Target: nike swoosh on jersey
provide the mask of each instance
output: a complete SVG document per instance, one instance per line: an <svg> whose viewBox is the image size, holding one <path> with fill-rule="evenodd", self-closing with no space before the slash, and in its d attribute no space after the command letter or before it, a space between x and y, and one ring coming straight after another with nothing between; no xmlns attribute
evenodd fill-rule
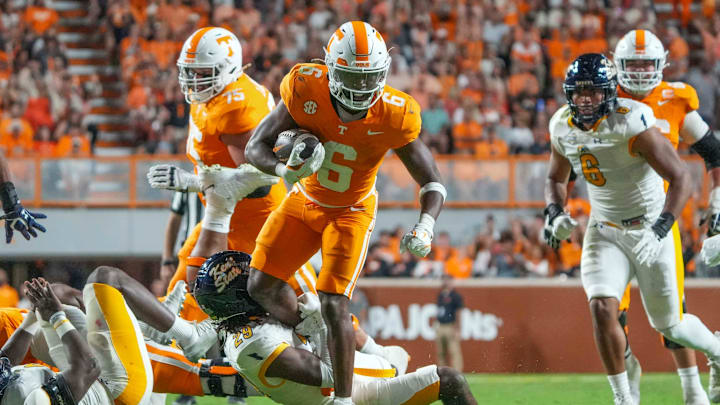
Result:
<svg viewBox="0 0 720 405"><path fill-rule="evenodd" d="M660 102L659 100L657 104L660 106L664 105L665 104L670 101L672 100L661 100Z"/></svg>
<svg viewBox="0 0 720 405"><path fill-rule="evenodd" d="M352 212L356 212L365 211L365 209L364 208L360 208L352 207L351 205L350 210Z"/></svg>
<svg viewBox="0 0 720 405"><path fill-rule="evenodd" d="M383 131L374 131L368 130L366 134L370 136L377 135L384 133Z"/></svg>

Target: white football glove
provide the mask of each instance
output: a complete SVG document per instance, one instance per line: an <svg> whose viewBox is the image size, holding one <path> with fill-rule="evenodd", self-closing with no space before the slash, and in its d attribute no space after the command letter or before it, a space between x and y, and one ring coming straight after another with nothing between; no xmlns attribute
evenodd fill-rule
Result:
<svg viewBox="0 0 720 405"><path fill-rule="evenodd" d="M560 211L560 213L553 213L549 206L545 210L545 241L551 248L556 249L560 246L560 242L568 239L577 226L578 224L566 211ZM558 211L559 210L563 209L557 206Z"/></svg>
<svg viewBox="0 0 720 405"><path fill-rule="evenodd" d="M304 160L299 156L306 146L305 143L299 142L295 144L286 164L278 164L276 167L276 174L286 180L289 184L293 184L303 178L308 177L317 172L322 165L325 157L325 150L322 143L318 143L315 147L311 156Z"/></svg>
<svg viewBox="0 0 720 405"><path fill-rule="evenodd" d="M305 336L312 336L325 330L326 326L323 320L319 298L314 294L310 293L306 293L298 297L298 307L302 321L295 327L295 331L299 334Z"/></svg>
<svg viewBox="0 0 720 405"><path fill-rule="evenodd" d="M200 183L203 191L213 188L214 193L228 200L233 200L236 202L244 198L258 188L270 185L275 184L279 181L278 177L264 173L253 166L249 164L243 164L236 168L230 168L217 165L209 166L201 166L198 170Z"/></svg>
<svg viewBox="0 0 720 405"><path fill-rule="evenodd" d="M720 265L720 234L712 237L705 239L700 254L701 260L707 265L712 267Z"/></svg>
<svg viewBox="0 0 720 405"><path fill-rule="evenodd" d="M425 257L430 253L433 236L433 231L435 220L432 216L426 213L423 213L419 222L415 224L413 228L404 235L400 243L400 252L404 253L408 251L418 257Z"/></svg>
<svg viewBox="0 0 720 405"><path fill-rule="evenodd" d="M708 209L705 217L702 221L708 223L707 235L712 236L720 234L720 187L715 187L710 193L708 201Z"/></svg>
<svg viewBox="0 0 720 405"><path fill-rule="evenodd" d="M646 228L625 231L630 235L638 242L632 250L633 255L635 255L639 264L643 266L650 266L655 263L662 248L662 241L654 231L649 227L644 227Z"/></svg>
<svg viewBox="0 0 720 405"><path fill-rule="evenodd" d="M148 181L151 187L157 189L165 189L178 191L197 192L202 191L202 187L198 176L173 165L167 164L159 164L151 167L147 174Z"/></svg>

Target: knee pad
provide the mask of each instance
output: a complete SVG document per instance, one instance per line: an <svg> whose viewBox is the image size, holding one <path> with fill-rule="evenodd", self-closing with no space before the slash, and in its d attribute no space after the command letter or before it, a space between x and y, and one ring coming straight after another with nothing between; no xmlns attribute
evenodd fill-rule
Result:
<svg viewBox="0 0 720 405"><path fill-rule="evenodd" d="M665 348L672 350L682 349L686 347L669 339L663 335L661 335L663 343ZM682 306L683 314L686 314L687 312L686 304L684 300L683 301Z"/></svg>

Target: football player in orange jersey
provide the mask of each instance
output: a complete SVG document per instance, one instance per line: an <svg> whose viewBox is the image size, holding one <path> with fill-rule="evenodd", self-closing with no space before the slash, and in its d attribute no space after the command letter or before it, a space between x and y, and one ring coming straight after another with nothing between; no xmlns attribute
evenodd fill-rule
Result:
<svg viewBox="0 0 720 405"><path fill-rule="evenodd" d="M651 107L657 119L656 124L662 134L666 136L677 149L680 138L691 146L704 160L713 185L710 195L708 215L708 237L720 233L720 143L696 110L699 102L695 89L682 82L662 82L662 72L666 64L666 52L660 40L648 30L634 30L629 32L618 42L614 54L614 60L618 70L618 97L631 98L644 103ZM708 399L700 381L694 351L664 338L665 347L671 349L681 380L685 404L708 404ZM626 364L634 397L639 403L639 384L641 369L638 360L632 353L628 342L626 349ZM626 312L629 308L630 296L629 284L620 306L619 319L626 332ZM720 402L720 390L717 389L720 377L713 374L714 385L711 381L710 396L713 402ZM681 260L677 265L677 276L681 281L684 274L684 267ZM676 248L680 248L678 224L674 224L673 233L676 239Z"/></svg>
<svg viewBox="0 0 720 405"><path fill-rule="evenodd" d="M196 173L200 166L218 165L233 168L245 163L244 149L252 131L271 110L275 104L271 93L243 72L241 44L233 33L223 28L215 27L206 27L196 31L186 40L178 59L179 81L187 102L191 104L189 128L186 148L188 157L194 165ZM251 252L255 246L255 239L269 214L279 206L287 190L281 182L272 186L265 186L258 189L236 204L232 217L216 212L210 212L204 217L205 227L228 234L228 248ZM171 165L153 166L147 175L152 187L176 190L202 191L197 177ZM198 223L178 253L178 268L168 287L168 293L178 281L186 279L191 287L197 269L205 259L200 258L192 259L194 246L206 244L207 240L199 237L202 224ZM188 293L182 316L187 319L200 321L208 317L199 309L193 297Z"/></svg>
<svg viewBox="0 0 720 405"><path fill-rule="evenodd" d="M342 24L331 37L325 49L325 65L306 63L295 65L281 82L282 101L257 127L246 147L246 158L261 171L279 175L294 186L279 208L271 214L261 231L252 258L249 292L272 316L293 327L300 322L295 294L284 281L300 265L321 248L323 262L317 285L322 300L322 312L328 327L328 342L332 359L337 404L351 403L353 360L353 331L348 312L348 303L363 265L375 219L377 204L375 181L377 170L388 150L394 150L419 185L421 212L419 221L402 239L401 248L421 257L429 254L435 221L441 210L446 194L432 154L418 137L421 125L420 106L411 96L385 85L391 60L381 34L366 22L354 21ZM297 142L287 164L280 163L272 151L278 133L294 128L303 128L317 136L321 142L300 167L294 164L305 145Z"/></svg>

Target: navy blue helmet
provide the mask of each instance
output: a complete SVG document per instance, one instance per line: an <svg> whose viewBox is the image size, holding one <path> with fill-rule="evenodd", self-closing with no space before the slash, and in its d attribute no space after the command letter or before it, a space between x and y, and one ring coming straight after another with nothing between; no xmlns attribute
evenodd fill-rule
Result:
<svg viewBox="0 0 720 405"><path fill-rule="evenodd" d="M247 289L251 256L242 252L229 250L216 253L204 262L199 271L196 278L193 293L200 307L212 320L221 322L234 317L241 317L247 319L254 316L264 315L267 311L249 296Z"/></svg>
<svg viewBox="0 0 720 405"><path fill-rule="evenodd" d="M572 62L567 71L563 87L572 114L573 120L577 123L592 125L616 108L617 92L617 75L615 65L602 54L590 53L580 56ZM603 96L602 100L597 104L593 102L589 103L576 104L573 100L573 96L577 93L588 89L602 92Z"/></svg>

